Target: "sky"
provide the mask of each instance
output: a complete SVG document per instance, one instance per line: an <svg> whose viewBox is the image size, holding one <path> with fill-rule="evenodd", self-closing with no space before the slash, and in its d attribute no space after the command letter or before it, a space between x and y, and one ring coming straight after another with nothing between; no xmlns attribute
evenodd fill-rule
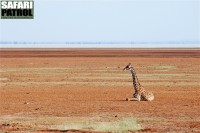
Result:
<svg viewBox="0 0 200 133"><path fill-rule="evenodd" d="M98 42L128 42L132 41L137 42L166 42L173 41L178 42L191 41L200 42L200 0L35 0L34 9L34 19L26 20L8 19L0 19L0 41L14 42L12 41L26 42ZM159 46L164 47L169 47L173 46L182 47L200 47L200 43L194 44L179 44L175 45L169 44L139 44L134 46L149 47L155 47ZM24 45L4 44L0 44L3 47L9 47L22 46ZM133 46L128 44L117 44L112 46L122 47L125 46ZM54 47L55 45L42 44L38 46L50 47ZM37 47L36 44L26 44L25 47ZM56 47L68 47L64 44L57 44ZM91 46L91 44L82 44L81 47L86 47ZM106 48L110 44L104 44ZM79 48L79 45L75 46ZM100 45L94 45L97 47Z"/></svg>

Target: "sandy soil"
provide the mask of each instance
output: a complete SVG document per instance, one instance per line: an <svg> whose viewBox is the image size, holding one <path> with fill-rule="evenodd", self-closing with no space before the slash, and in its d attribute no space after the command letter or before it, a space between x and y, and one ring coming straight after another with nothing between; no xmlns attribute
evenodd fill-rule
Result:
<svg viewBox="0 0 200 133"><path fill-rule="evenodd" d="M1 49L0 56L0 131L33 132L81 132L92 131L92 129L86 130L77 129L69 130L56 125L63 125L67 120L69 123L78 119L105 122L120 120L124 118L134 118L138 123L140 128L129 132L200 132L200 58L200 50L189 50L184 49L180 50L146 50L142 49L132 50L121 50L117 49L113 50L78 50L74 49L64 50L23 50L17 49L13 50L5 49ZM124 101L128 97L132 97L133 92L131 74L122 70L130 61L133 65L141 83L146 90L152 91L155 95L155 100L151 102Z"/></svg>

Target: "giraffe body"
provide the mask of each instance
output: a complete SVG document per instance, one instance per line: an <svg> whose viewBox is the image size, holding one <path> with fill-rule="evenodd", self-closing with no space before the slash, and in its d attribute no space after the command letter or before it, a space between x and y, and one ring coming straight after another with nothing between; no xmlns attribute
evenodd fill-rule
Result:
<svg viewBox="0 0 200 133"><path fill-rule="evenodd" d="M133 96L133 98L139 99L137 100L139 101L150 101L154 100L154 94L152 92L148 91L147 91L142 87L141 86L140 90L136 91Z"/></svg>
<svg viewBox="0 0 200 133"><path fill-rule="evenodd" d="M132 98L127 98L128 101L133 101L131 100L138 101L150 101L154 100L154 94L151 92L147 91L142 87L144 86L141 86L137 77L136 73L134 69L131 65L130 63L123 69L126 70L130 70L131 74L132 74L133 82L133 87L135 92L134 93Z"/></svg>

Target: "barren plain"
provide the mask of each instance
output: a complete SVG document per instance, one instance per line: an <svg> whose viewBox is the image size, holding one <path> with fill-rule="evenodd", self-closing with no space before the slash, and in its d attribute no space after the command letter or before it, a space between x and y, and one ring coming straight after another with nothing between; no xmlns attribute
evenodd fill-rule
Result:
<svg viewBox="0 0 200 133"><path fill-rule="evenodd" d="M3 132L97 132L200 132L200 49L0 49L0 131ZM128 63L132 63L135 69L140 82L146 90L152 91L155 95L155 100L151 102L141 101L124 101L128 97L132 97L133 91L131 74L122 70Z"/></svg>

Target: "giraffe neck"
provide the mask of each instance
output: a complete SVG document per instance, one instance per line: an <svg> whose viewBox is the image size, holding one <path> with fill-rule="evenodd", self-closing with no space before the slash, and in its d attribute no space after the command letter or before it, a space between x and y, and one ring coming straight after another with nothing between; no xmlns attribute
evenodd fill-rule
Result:
<svg viewBox="0 0 200 133"><path fill-rule="evenodd" d="M133 87L135 91L138 91L140 88L140 84L135 71L133 70L135 69L131 69L132 76L133 80Z"/></svg>

